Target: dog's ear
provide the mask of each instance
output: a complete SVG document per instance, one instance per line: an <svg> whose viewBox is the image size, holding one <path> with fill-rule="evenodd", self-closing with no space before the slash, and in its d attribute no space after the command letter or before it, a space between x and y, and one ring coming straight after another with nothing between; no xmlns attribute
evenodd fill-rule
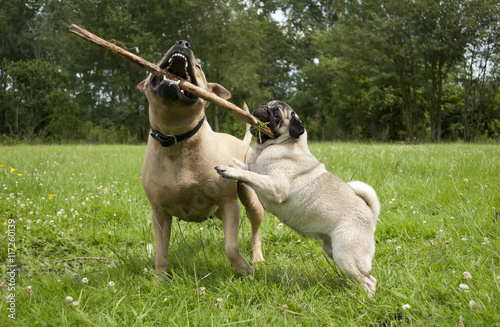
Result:
<svg viewBox="0 0 500 327"><path fill-rule="evenodd" d="M227 100L231 98L231 93L225 88L221 85L217 83L208 83L208 91L209 91L224 99L225 100Z"/></svg>
<svg viewBox="0 0 500 327"><path fill-rule="evenodd" d="M289 133L291 137L297 138L304 133L305 129L303 124L296 114L293 111L291 121L289 127Z"/></svg>
<svg viewBox="0 0 500 327"><path fill-rule="evenodd" d="M139 91L144 91L144 88L146 84L146 80L141 81L137 86L137 89L141 90Z"/></svg>

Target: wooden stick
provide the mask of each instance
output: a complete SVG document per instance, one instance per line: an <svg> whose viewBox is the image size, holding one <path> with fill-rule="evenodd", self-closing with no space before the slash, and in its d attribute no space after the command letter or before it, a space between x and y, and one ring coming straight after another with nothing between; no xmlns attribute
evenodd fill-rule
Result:
<svg viewBox="0 0 500 327"><path fill-rule="evenodd" d="M179 87L184 90L201 98L225 109L247 123L255 127L270 137L275 138L274 134L269 127L263 124L255 117L248 112L241 109L232 103L219 97L218 96L190 83L185 80L162 69L158 66L116 45L97 36L83 28L73 24L69 28L70 31L85 40L117 55L131 62L153 74L160 77L165 76L169 79L175 81L179 80Z"/></svg>

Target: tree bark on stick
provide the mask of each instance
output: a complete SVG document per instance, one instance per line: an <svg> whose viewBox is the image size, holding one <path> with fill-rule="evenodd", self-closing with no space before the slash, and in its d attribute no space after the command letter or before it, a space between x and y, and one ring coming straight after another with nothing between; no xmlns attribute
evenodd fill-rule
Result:
<svg viewBox="0 0 500 327"><path fill-rule="evenodd" d="M205 90L195 85L190 83L185 80L162 69L158 66L116 45L99 37L83 28L73 24L68 28L71 32L85 40L117 55L131 62L153 74L160 77L165 76L172 80L179 80L179 87L184 90L201 98L225 109L247 123L257 128L263 133L273 138L275 138L274 134L269 127L261 123L257 118L230 102L221 98L216 95Z"/></svg>

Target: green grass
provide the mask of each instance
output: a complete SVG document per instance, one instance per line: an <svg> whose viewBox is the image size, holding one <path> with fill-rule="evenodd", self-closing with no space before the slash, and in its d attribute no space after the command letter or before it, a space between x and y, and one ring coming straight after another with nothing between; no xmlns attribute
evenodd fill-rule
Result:
<svg viewBox="0 0 500 327"><path fill-rule="evenodd" d="M219 220L208 220L202 224L174 222L169 261L169 276L167 282L158 282L152 273L154 269L154 243L149 206L140 182L140 169L145 150L145 146L28 146L0 147L0 228L0 274L7 283L0 290L0 326L381 326L415 325L422 326L499 326L500 298L500 146L455 144L433 145L409 145L320 143L310 145L312 151L327 168L346 181L352 179L367 182L377 190L382 206L382 210L376 233L376 251L372 273L379 282L374 300L368 300L361 288L339 273L333 262L325 257L318 242L301 237L287 227L278 228L279 221L267 213L261 229L265 262L258 265L256 277L236 276L225 257L222 227ZM8 228L10 219L15 220L15 265L20 269L15 278L15 292L9 291L8 272ZM240 245L246 257L251 258L249 221L245 218L240 222ZM15 321L9 318L7 294L15 293ZM76 257L100 257L116 261L82 260L55 263L60 260ZM68 295L78 302L77 306L64 301ZM469 292L460 291L459 284L468 284ZM464 279L464 272L469 272L473 279ZM397 321L394 316L403 313L403 320ZM205 287L205 295L199 295L200 287ZM402 310L407 303L411 309Z"/></svg>

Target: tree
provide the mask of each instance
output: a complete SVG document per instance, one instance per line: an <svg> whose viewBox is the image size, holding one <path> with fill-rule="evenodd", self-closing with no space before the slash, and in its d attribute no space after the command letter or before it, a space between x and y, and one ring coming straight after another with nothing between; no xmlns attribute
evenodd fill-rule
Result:
<svg viewBox="0 0 500 327"><path fill-rule="evenodd" d="M4 68L2 100L3 105L1 114L4 120L4 129L2 132L9 134L17 138L32 138L38 136L48 124L53 113L53 109L58 107L59 99L68 97L58 87L63 81L63 76L50 64L42 60L30 60L28 61L19 61L11 64Z"/></svg>

